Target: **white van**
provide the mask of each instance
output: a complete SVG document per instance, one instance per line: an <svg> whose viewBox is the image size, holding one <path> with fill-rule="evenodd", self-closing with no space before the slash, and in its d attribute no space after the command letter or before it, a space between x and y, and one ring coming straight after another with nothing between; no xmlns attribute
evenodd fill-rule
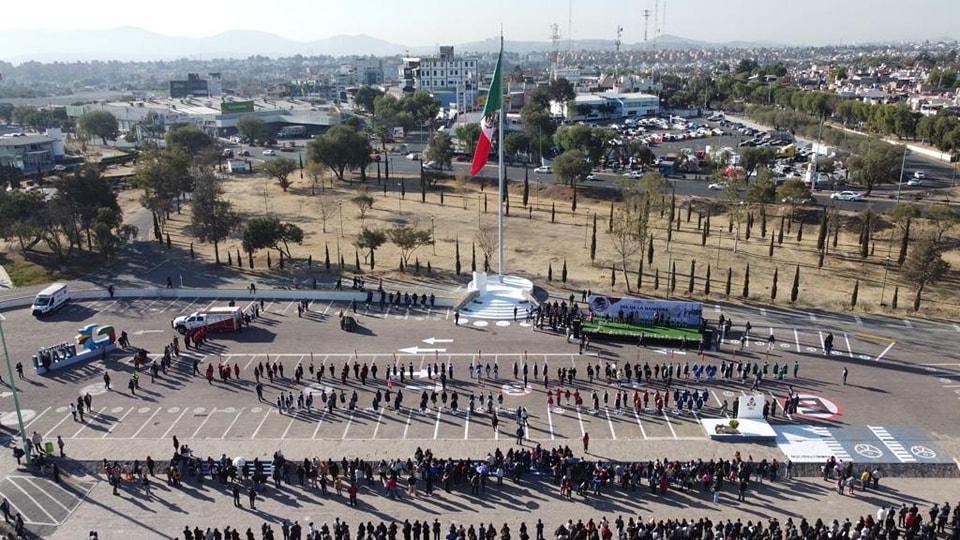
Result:
<svg viewBox="0 0 960 540"><path fill-rule="evenodd" d="M70 298L67 284L63 283L55 283L42 290L36 297L32 306L32 314L38 318L54 312L66 304Z"/></svg>

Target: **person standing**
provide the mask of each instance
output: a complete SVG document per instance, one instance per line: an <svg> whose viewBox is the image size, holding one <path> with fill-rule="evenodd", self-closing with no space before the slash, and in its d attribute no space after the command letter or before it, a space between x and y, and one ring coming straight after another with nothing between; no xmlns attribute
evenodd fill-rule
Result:
<svg viewBox="0 0 960 540"><path fill-rule="evenodd" d="M57 444L59 449L59 453L60 457L65 457L65 453L64 450L65 444L61 436L59 434L57 437Z"/></svg>
<svg viewBox="0 0 960 540"><path fill-rule="evenodd" d="M243 506L240 501L240 489L239 484L235 483L232 489L232 493L234 502L234 506L239 508Z"/></svg>
<svg viewBox="0 0 960 540"><path fill-rule="evenodd" d="M77 410L76 405L75 405L71 402L69 406L69 410L72 415L74 421L76 422L78 421L77 416Z"/></svg>
<svg viewBox="0 0 960 540"><path fill-rule="evenodd" d="M847 385L848 373L849 373L848 369L845 365L842 371L842 383L843 385Z"/></svg>
<svg viewBox="0 0 960 540"><path fill-rule="evenodd" d="M459 324L459 317L460 319L459 311L454 311L455 326L458 326Z"/></svg>
<svg viewBox="0 0 960 540"><path fill-rule="evenodd" d="M516 429L516 444L521 446L523 442L524 430L522 425L518 425Z"/></svg>
<svg viewBox="0 0 960 540"><path fill-rule="evenodd" d="M23 366L22 362L18 361L16 365L16 371L19 379L24 379L24 373Z"/></svg>
<svg viewBox="0 0 960 540"><path fill-rule="evenodd" d="M248 496L250 504L251 509L255 510L255 502L257 494L256 490L251 485L248 492Z"/></svg>
<svg viewBox="0 0 960 540"><path fill-rule="evenodd" d="M585 432L582 437L582 439L583 449L584 453L589 453L589 440L590 442L589 434Z"/></svg>
<svg viewBox="0 0 960 540"><path fill-rule="evenodd" d="M110 383L111 379L108 373L106 371L103 376L103 380L104 382L105 388L108 392L111 388Z"/></svg>

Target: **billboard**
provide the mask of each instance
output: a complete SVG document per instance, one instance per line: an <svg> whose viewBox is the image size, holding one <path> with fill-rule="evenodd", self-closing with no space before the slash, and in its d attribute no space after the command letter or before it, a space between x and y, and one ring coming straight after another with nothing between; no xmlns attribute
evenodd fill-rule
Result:
<svg viewBox="0 0 960 540"><path fill-rule="evenodd" d="M231 101L229 102L225 101L220 104L221 113L225 114L242 113L250 113L254 112L254 101Z"/></svg>
<svg viewBox="0 0 960 540"><path fill-rule="evenodd" d="M697 328L701 325L703 308L702 303L696 302L673 301L627 297L611 297L595 294L591 294L588 298L589 308L601 317L605 316L612 320L627 319L632 315L634 321L644 324L653 324L655 315L659 313L661 321L667 316L673 325Z"/></svg>

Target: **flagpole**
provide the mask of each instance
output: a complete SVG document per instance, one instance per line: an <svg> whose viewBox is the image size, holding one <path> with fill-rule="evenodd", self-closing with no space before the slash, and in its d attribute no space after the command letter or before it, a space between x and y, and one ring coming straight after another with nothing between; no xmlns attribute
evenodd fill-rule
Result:
<svg viewBox="0 0 960 540"><path fill-rule="evenodd" d="M500 100L501 104L499 117L498 136L498 176L499 186L498 195L499 199L498 204L498 273L500 282L503 283L504 273L504 203L505 181L504 156L504 117L506 113L506 102L503 98L503 91L502 76L501 76L499 88L497 90L500 94ZM502 62L503 46L503 36L501 33L501 41L500 52L498 60L498 65Z"/></svg>

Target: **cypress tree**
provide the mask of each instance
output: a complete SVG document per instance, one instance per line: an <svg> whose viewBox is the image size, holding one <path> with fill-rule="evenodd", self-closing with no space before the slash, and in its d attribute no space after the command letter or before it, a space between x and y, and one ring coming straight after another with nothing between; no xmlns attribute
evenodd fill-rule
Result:
<svg viewBox="0 0 960 540"><path fill-rule="evenodd" d="M191 259L194 259L195 258L195 254L193 242L191 242L190 245L190 255Z"/></svg>
<svg viewBox="0 0 960 540"><path fill-rule="evenodd" d="M616 283L616 269L615 265L611 264L611 287L614 287Z"/></svg>
<svg viewBox="0 0 960 540"><path fill-rule="evenodd" d="M777 240L778 245L782 245L783 241L784 232L783 228L778 229Z"/></svg>
<svg viewBox="0 0 960 540"><path fill-rule="evenodd" d="M659 268L655 268L654 286L655 290L659 290L660 281L659 274Z"/></svg>
<svg viewBox="0 0 960 540"><path fill-rule="evenodd" d="M729 297L731 293L732 277L732 267L728 267L728 270L726 278L725 289L725 296Z"/></svg>
<svg viewBox="0 0 960 540"><path fill-rule="evenodd" d="M455 274L459 276L461 273L461 265L460 254L459 241L457 237L455 244Z"/></svg>
<svg viewBox="0 0 960 540"><path fill-rule="evenodd" d="M562 283L566 283L567 281L567 265L566 260L564 257L563 264L561 274L561 279Z"/></svg>
<svg viewBox="0 0 960 540"><path fill-rule="evenodd" d="M748 240L750 239L752 230L753 222L753 214L748 212L747 217L747 221L745 235L745 239Z"/></svg>
<svg viewBox="0 0 960 540"><path fill-rule="evenodd" d="M900 250L898 256L897 262L898 266L902 266L904 264L907 254L908 245L910 237L911 218L907 218L904 230L901 241Z"/></svg>
<svg viewBox="0 0 960 540"><path fill-rule="evenodd" d="M856 307L858 298L859 286L859 279L857 279L851 296L851 308Z"/></svg>
<svg viewBox="0 0 960 540"><path fill-rule="evenodd" d="M528 205L529 191L529 180L525 170L525 175L523 189L522 200L522 204L525 209ZM442 190L441 193L442 195Z"/></svg>
<svg viewBox="0 0 960 540"><path fill-rule="evenodd" d="M308 268L312 269L312 255L311 253L308 257Z"/></svg>
<svg viewBox="0 0 960 540"><path fill-rule="evenodd" d="M817 250L823 250L825 245L828 231L828 218L826 209L824 209L822 215L820 223L818 232L817 245Z"/></svg>
<svg viewBox="0 0 960 540"><path fill-rule="evenodd" d="M552 282L553 277L552 272L552 264L548 262L548 271L547 275L548 281Z"/></svg>
<svg viewBox="0 0 960 540"><path fill-rule="evenodd" d="M370 254L370 268L372 271L375 267L375 262L376 264L375 257L375 251L371 251Z"/></svg>
<svg viewBox="0 0 960 540"><path fill-rule="evenodd" d="M761 235L762 238L766 238L767 230L767 218L766 214L765 205L761 205L761 221L760 225Z"/></svg>
<svg viewBox="0 0 960 540"><path fill-rule="evenodd" d="M232 258L232 253L228 251L228 266L232 266L233 265Z"/></svg>
<svg viewBox="0 0 960 540"><path fill-rule="evenodd" d="M899 288L900 287L896 286L891 304L892 309L897 309Z"/></svg>
<svg viewBox="0 0 960 540"><path fill-rule="evenodd" d="M776 300L777 295L778 281L778 268L775 268L775 271L771 288L771 300Z"/></svg>
<svg viewBox="0 0 960 540"><path fill-rule="evenodd" d="M670 280L670 285L669 289L671 293L675 292L676 286L676 263L675 260L672 264Z"/></svg>
<svg viewBox="0 0 960 540"><path fill-rule="evenodd" d="M799 292L799 282L800 278L799 265L796 265L795 274L792 285L791 289L790 300L792 302L796 302L798 298Z"/></svg>
<svg viewBox="0 0 960 540"><path fill-rule="evenodd" d="M818 258L818 268L822 268L824 263L825 254L826 250L824 249L819 251Z"/></svg>
<svg viewBox="0 0 960 540"><path fill-rule="evenodd" d="M643 269L643 262L642 259L639 263L636 283L636 287L638 290L641 289L642 285Z"/></svg>
<svg viewBox="0 0 960 540"><path fill-rule="evenodd" d="M551 223L555 223L556 212L555 207L555 202L553 202L551 208Z"/></svg>
<svg viewBox="0 0 960 540"><path fill-rule="evenodd" d="M418 258L416 258L415 261L415 274L419 275L420 271L420 263Z"/></svg>
<svg viewBox="0 0 960 540"><path fill-rule="evenodd" d="M706 244L707 240L708 229L706 227L702 227L704 228L701 228L701 245L703 248Z"/></svg>
<svg viewBox="0 0 960 540"><path fill-rule="evenodd" d="M768 249L768 257L772 257L774 253L774 235L770 235L770 241Z"/></svg>
<svg viewBox="0 0 960 540"><path fill-rule="evenodd" d="M750 271L749 263L746 268L743 286L742 295L743 298L749 298Z"/></svg>
<svg viewBox="0 0 960 540"><path fill-rule="evenodd" d="M475 272L477 268L476 261L476 257L475 242L471 242L471 272Z"/></svg>
<svg viewBox="0 0 960 540"><path fill-rule="evenodd" d="M324 262L325 270L329 271L330 267L330 258L329 247L327 243L325 243L325 257Z"/></svg>
<svg viewBox="0 0 960 540"><path fill-rule="evenodd" d="M355 264L357 272L361 272L361 265L358 252L359 251L355 250Z"/></svg>
<svg viewBox="0 0 960 540"><path fill-rule="evenodd" d="M654 235L650 234L648 242L647 251L647 263L652 265L654 258L654 251L653 236Z"/></svg>
<svg viewBox="0 0 960 540"><path fill-rule="evenodd" d="M237 259L236 257L238 267L242 267L241 257L239 247L236 251L237 255ZM251 269L252 267L252 262L251 264Z"/></svg>
<svg viewBox="0 0 960 540"><path fill-rule="evenodd" d="M705 282L704 287L704 295L710 295L711 279L711 267L709 263L706 272Z"/></svg>
<svg viewBox="0 0 960 540"><path fill-rule="evenodd" d="M797 238L797 242L801 242L802 241L803 231L803 223L801 222L798 228Z"/></svg>
<svg viewBox="0 0 960 540"><path fill-rule="evenodd" d="M695 283L695 260L691 260L690 267L690 271L688 287L688 293L692 294L694 290Z"/></svg>
<svg viewBox="0 0 960 540"><path fill-rule="evenodd" d="M597 244L596 236L597 228L597 217L595 213L593 216L593 222L591 239L590 248L590 256L591 262L595 260Z"/></svg>
<svg viewBox="0 0 960 540"><path fill-rule="evenodd" d="M267 252L267 263L268 269L272 268L272 261L269 249Z"/></svg>
<svg viewBox="0 0 960 540"><path fill-rule="evenodd" d="M614 204L615 203L611 202L608 223L608 232L612 232L614 224Z"/></svg>
<svg viewBox="0 0 960 540"><path fill-rule="evenodd" d="M284 253L282 251L278 251L279 255L279 269L282 270L284 269L285 261Z"/></svg>

